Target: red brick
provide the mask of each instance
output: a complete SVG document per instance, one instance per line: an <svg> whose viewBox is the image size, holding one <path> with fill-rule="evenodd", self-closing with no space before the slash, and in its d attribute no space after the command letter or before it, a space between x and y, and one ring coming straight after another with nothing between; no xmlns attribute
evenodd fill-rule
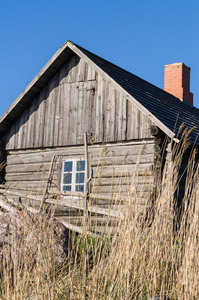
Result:
<svg viewBox="0 0 199 300"><path fill-rule="evenodd" d="M165 65L165 73L164 90L183 100L184 101L189 103L193 105L193 95L190 91L190 68L185 65L182 63L174 63L176 64Z"/></svg>

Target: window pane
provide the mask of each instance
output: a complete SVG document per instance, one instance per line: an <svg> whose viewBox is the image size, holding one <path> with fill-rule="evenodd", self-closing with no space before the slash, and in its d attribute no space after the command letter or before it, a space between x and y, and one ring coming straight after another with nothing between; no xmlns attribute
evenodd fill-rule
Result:
<svg viewBox="0 0 199 300"><path fill-rule="evenodd" d="M85 174L83 173L76 173L76 183L84 183L84 178Z"/></svg>
<svg viewBox="0 0 199 300"><path fill-rule="evenodd" d="M64 172L72 171L72 163L74 162L70 161L66 161L65 163L64 161Z"/></svg>
<svg viewBox="0 0 199 300"><path fill-rule="evenodd" d="M83 160L79 161L77 161L77 166L76 170L79 171L84 171L85 169L85 161Z"/></svg>
<svg viewBox="0 0 199 300"><path fill-rule="evenodd" d="M66 174L68 173L64 174L63 179L63 184L71 184L72 182L72 173Z"/></svg>
<svg viewBox="0 0 199 300"><path fill-rule="evenodd" d="M71 185L66 185L64 186L63 187L63 191L71 191Z"/></svg>
<svg viewBox="0 0 199 300"><path fill-rule="evenodd" d="M84 185L76 185L75 187L75 191L84 192Z"/></svg>

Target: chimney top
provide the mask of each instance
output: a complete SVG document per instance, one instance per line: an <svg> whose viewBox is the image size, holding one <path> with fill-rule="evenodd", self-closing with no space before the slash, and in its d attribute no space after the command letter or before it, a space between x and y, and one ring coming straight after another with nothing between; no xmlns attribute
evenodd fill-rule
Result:
<svg viewBox="0 0 199 300"><path fill-rule="evenodd" d="M193 93L190 92L190 67L186 66L185 64L181 62L182 63L177 63L166 65L165 64L165 68L164 77L165 75L164 84L164 90L168 92L178 98L192 105L193 105Z"/></svg>

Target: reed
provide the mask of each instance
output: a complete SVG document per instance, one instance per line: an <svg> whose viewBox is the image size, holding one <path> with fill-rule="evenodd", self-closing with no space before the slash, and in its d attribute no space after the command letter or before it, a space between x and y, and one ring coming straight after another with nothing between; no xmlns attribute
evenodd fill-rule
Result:
<svg viewBox="0 0 199 300"><path fill-rule="evenodd" d="M2 299L126 299L150 299L156 294L169 299L199 299L199 212L198 189L198 166L195 149L191 153L186 170L185 192L180 207L177 199L178 189L181 178L180 169L183 155L189 145L188 140L189 131L184 131L181 144L175 146L165 162L163 173L155 199L151 200L152 206L148 209L149 198L145 198L146 208L141 217L138 207L140 201L133 192L136 188L136 173L130 187L130 193L126 197L126 209L122 211L123 219L117 223L117 227L112 235L96 235L90 236L71 233L71 250L66 263L61 269L52 268L51 272L43 269L42 264L37 264L30 269L24 265L25 254L19 257L15 251L19 246L16 239L11 256L7 251L1 269L1 277L0 282L1 286L0 295ZM47 249L41 246L37 248L44 252L40 254L47 259L52 266L53 259L52 255L46 255ZM41 234L37 230L38 237ZM46 238L50 234L46 232ZM13 271L11 275L11 265Z"/></svg>

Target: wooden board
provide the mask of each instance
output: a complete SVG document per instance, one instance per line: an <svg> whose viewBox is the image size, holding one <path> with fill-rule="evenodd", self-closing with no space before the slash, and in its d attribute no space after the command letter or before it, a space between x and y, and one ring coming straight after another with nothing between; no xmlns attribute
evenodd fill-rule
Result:
<svg viewBox="0 0 199 300"><path fill-rule="evenodd" d="M114 85L101 74L97 73L90 65L76 55L72 55L70 59L40 92L28 108L24 111L16 122L12 126L4 138L7 150L29 148L66 146L71 145L81 145L83 142L83 133L86 131L90 133L95 137L94 143L105 142L125 141L135 139L151 138L151 134L149 130L151 123L150 118L129 101Z"/></svg>

